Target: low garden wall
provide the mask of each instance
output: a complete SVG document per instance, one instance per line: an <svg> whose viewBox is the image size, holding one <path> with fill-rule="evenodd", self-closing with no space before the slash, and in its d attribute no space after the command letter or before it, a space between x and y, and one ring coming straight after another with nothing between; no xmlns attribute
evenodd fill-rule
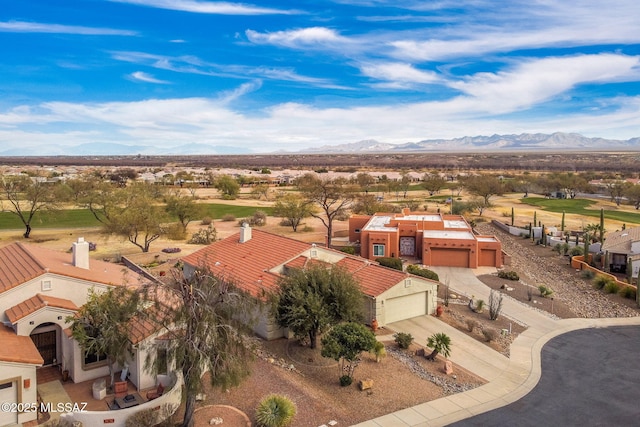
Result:
<svg viewBox="0 0 640 427"><path fill-rule="evenodd" d="M86 411L61 414L61 419L68 421L72 423L79 422L86 427L102 426L117 427L125 427L127 419L139 412L146 410L158 411L158 417L163 419L158 419L158 423L172 415L181 403L182 397L182 376L179 374L173 374L168 378L171 380L168 389L160 397L129 408L105 411Z"/></svg>
<svg viewBox="0 0 640 427"><path fill-rule="evenodd" d="M594 272L594 274L604 276L616 282L619 286L624 287L630 287L636 290L636 286L626 282L621 281L615 276L593 267L584 261L584 256L580 255L571 258L571 267L576 269L583 270L588 270ZM589 255L588 261L591 261L592 256Z"/></svg>

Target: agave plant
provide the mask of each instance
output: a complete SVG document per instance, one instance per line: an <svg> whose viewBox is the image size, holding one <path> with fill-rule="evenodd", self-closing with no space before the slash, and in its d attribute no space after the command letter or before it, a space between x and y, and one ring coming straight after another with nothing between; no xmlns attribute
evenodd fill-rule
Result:
<svg viewBox="0 0 640 427"><path fill-rule="evenodd" d="M256 421L258 426L263 427L284 427L290 424L296 413L297 409L294 403L290 399L285 396L275 394L271 394L264 398L259 404L256 410Z"/></svg>

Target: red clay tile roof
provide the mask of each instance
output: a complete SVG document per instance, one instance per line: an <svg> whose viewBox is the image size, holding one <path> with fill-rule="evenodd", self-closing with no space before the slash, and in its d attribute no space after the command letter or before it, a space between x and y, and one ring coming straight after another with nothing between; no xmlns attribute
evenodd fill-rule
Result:
<svg viewBox="0 0 640 427"><path fill-rule="evenodd" d="M3 345L0 345L0 361L31 364L38 365L42 365L44 361L34 344L29 336L20 336L16 335L12 328L2 325L0 325L0 341Z"/></svg>
<svg viewBox="0 0 640 427"><path fill-rule="evenodd" d="M285 237L254 229L252 233L252 239L244 243L239 243L239 233L214 243L183 258L184 262L195 267L207 266L212 272L226 276L236 281L238 286L255 296L261 297L263 291L269 291L275 288L279 275L267 271L281 265L291 268L302 268L314 261L301 254L311 248L310 244ZM412 275L382 266L369 260L329 249L321 248L339 254L343 257L336 265L341 266L354 275L365 295L376 297Z"/></svg>
<svg viewBox="0 0 640 427"><path fill-rule="evenodd" d="M70 300L38 294L6 310L5 313L8 319L12 323L14 323L28 315L48 306L55 307L71 311L77 311L78 307Z"/></svg>
<svg viewBox="0 0 640 427"><path fill-rule="evenodd" d="M263 292L275 288L279 275L268 272L269 270L292 260L310 248L309 244L285 237L276 235L259 230L253 229L251 239L244 243L239 243L239 232L223 240L215 242L204 248L182 258L184 262L197 268L205 266L216 274L224 276L236 281L237 285L254 296L261 297Z"/></svg>
<svg viewBox="0 0 640 427"><path fill-rule="evenodd" d="M0 248L0 294L8 290L48 272L79 279L115 286L124 284L123 266L97 260L90 260L90 269L76 267L71 264L72 258L71 254L16 242Z"/></svg>

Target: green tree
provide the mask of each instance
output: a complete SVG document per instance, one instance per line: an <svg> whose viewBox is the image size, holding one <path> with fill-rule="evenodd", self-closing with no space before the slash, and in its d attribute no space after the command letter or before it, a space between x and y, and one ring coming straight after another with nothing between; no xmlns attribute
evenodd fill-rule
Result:
<svg viewBox="0 0 640 427"><path fill-rule="evenodd" d="M305 269L293 269L280 279L278 289L271 296L274 318L281 327L288 328L299 338L308 337L310 342L310 348L316 348L318 335L323 333L332 326L342 321L352 321L361 320L363 305L363 295L357 282L349 272L335 265L330 268L320 265L314 265Z"/></svg>
<svg viewBox="0 0 640 427"><path fill-rule="evenodd" d="M499 195L503 193L503 185L501 180L494 176L490 175L480 175L466 178L464 183L467 191L473 195L483 198L485 206L490 206L490 198L495 195Z"/></svg>
<svg viewBox="0 0 640 427"><path fill-rule="evenodd" d="M332 328L322 339L322 345L321 356L331 358L340 362L340 371L342 375L346 375L351 379L360 360L361 354L373 350L376 343L376 339L374 333L367 327L360 323L352 322L342 323Z"/></svg>
<svg viewBox="0 0 640 427"><path fill-rule="evenodd" d="M178 220L184 232L186 232L189 223L203 215L203 210L200 205L197 204L194 197L186 195L179 191L176 191L168 195L165 200L166 205L165 209L168 214L178 218Z"/></svg>
<svg viewBox="0 0 640 427"><path fill-rule="evenodd" d="M428 338L427 345L428 347L433 349L432 353L426 358L432 361L434 361L437 355L441 354L445 357L449 357L451 353L451 340L449 336L444 333L436 333Z"/></svg>
<svg viewBox="0 0 640 427"><path fill-rule="evenodd" d="M4 200L0 200L0 210L10 213L18 217L25 227L24 238L29 238L32 230L32 224L36 213L44 211L54 211L58 210L61 191L62 187L55 185L48 184L42 180L34 179L25 175L17 176L2 176L0 179L0 189Z"/></svg>
<svg viewBox="0 0 640 427"><path fill-rule="evenodd" d="M252 197L258 200L260 200L263 195L266 201L267 199L268 201L270 188L268 184L258 184L251 189L250 193Z"/></svg>
<svg viewBox="0 0 640 427"><path fill-rule="evenodd" d="M232 177L228 175L220 175L215 178L213 186L220 191L224 199L236 199L240 191L240 185L237 180Z"/></svg>
<svg viewBox="0 0 640 427"><path fill-rule="evenodd" d="M446 179L437 174L426 173L423 177L423 181L422 186L428 191L430 196L439 193L442 188L446 185Z"/></svg>
<svg viewBox="0 0 640 427"><path fill-rule="evenodd" d="M333 231L333 221L338 217L346 213L352 202L356 193L354 187L346 180L341 178L333 179L322 179L313 174L309 173L304 175L297 180L296 185L304 198L310 202L317 204L320 208L323 214L311 213L313 217L320 219L327 230L327 246L331 248L331 243Z"/></svg>
<svg viewBox="0 0 640 427"><path fill-rule="evenodd" d="M631 185L626 187L624 193L624 197L626 197L629 203L634 206L636 210L640 209L640 183L635 185Z"/></svg>
<svg viewBox="0 0 640 427"><path fill-rule="evenodd" d="M90 289L87 301L78 311L75 315L67 317L67 321L71 323L71 334L86 354L105 355L108 362L111 384L114 385L114 363L122 366L133 352L132 344L130 340L131 322L136 315L141 315L138 310L140 301L140 294L124 286L110 288L102 293L97 293Z"/></svg>
<svg viewBox="0 0 640 427"><path fill-rule="evenodd" d="M376 181L374 177L369 174L365 172L359 172L356 176L354 181L358 186L363 193L368 194L370 189L375 185Z"/></svg>
<svg viewBox="0 0 640 427"><path fill-rule="evenodd" d="M274 206L273 211L274 215L281 217L286 219L288 223L292 228L294 232L296 232L303 219L309 217L313 211L313 206L310 202L295 194L287 193L281 197L279 197Z"/></svg>
<svg viewBox="0 0 640 427"><path fill-rule="evenodd" d="M137 183L121 190L122 204L113 207L108 222L104 223L104 231L122 236L145 252L149 252L151 243L159 238L165 231L163 227L164 219L161 209L158 205L160 201L157 197L156 188L149 184Z"/></svg>
<svg viewBox="0 0 640 427"><path fill-rule="evenodd" d="M253 299L239 289L229 280L204 269L197 269L186 277L177 273L165 284L158 284L158 289L153 292L156 310L163 315L155 317L157 324L167 330L168 363L181 369L184 383L183 396L185 403L185 411L181 426L188 427L193 426L193 416L196 406L196 395L203 392L205 385L201 377L209 370L211 385L224 389L237 385L249 374L248 365L251 355L244 338L252 321L246 317L255 311ZM157 370L159 360L150 355L146 359L147 369ZM241 312L245 316L237 316Z"/></svg>
<svg viewBox="0 0 640 427"><path fill-rule="evenodd" d="M67 181L66 184L69 194L69 199L73 201L76 205L82 208L88 209L97 220L104 225L109 223L111 219L111 215L122 209L124 191L113 184L97 176L89 176Z"/></svg>

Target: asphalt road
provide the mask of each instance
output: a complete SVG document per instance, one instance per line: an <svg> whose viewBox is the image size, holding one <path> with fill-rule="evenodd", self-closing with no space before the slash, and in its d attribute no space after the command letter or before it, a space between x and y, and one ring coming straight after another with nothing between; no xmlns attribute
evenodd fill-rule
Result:
<svg viewBox="0 0 640 427"><path fill-rule="evenodd" d="M556 337L547 343L542 349L542 376L537 386L527 395L513 404L452 424L457 427L474 426L578 426L582 427L601 426L640 426L640 327L629 326L579 330Z"/></svg>

